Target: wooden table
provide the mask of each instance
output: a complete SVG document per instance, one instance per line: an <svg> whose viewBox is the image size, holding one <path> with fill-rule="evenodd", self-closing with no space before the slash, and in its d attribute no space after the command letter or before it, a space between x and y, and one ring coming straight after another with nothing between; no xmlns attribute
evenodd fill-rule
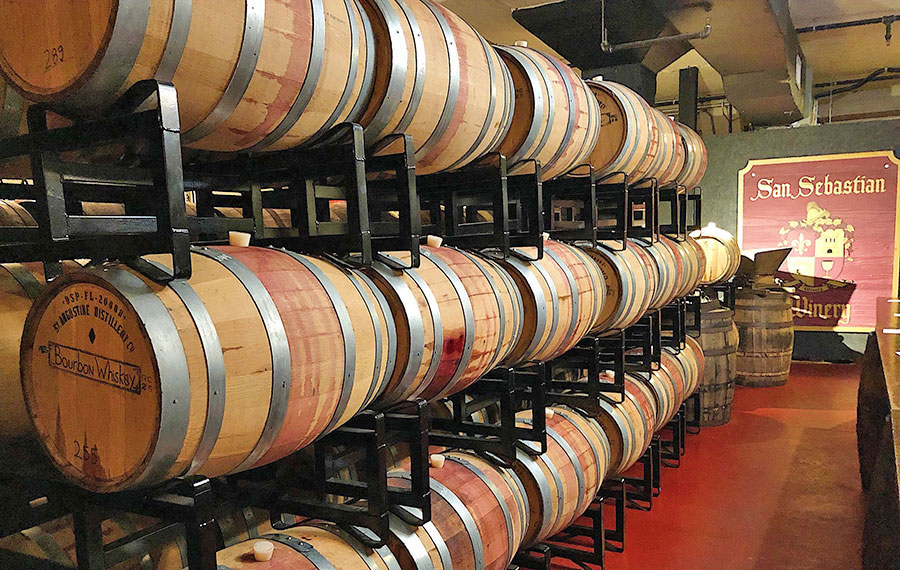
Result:
<svg viewBox="0 0 900 570"><path fill-rule="evenodd" d="M900 406L900 300L881 298L878 300L876 333L869 337L863 362L858 395L857 424L858 447L861 479L866 498L866 509L863 546L863 568L867 570L900 568L900 494L897 489L900 481Z"/></svg>

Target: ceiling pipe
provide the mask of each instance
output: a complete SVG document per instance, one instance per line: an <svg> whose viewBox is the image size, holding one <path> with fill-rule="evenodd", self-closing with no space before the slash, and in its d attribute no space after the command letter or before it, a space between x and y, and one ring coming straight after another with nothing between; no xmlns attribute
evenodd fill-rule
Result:
<svg viewBox="0 0 900 570"><path fill-rule="evenodd" d="M699 39L705 39L711 34L711 26L709 18L707 18L705 27L699 32L666 36L655 38L635 41L619 44L610 44L608 40L608 31L605 19L605 6L606 0L601 0L601 25L602 29L601 46L601 50L605 53L609 54L621 51L640 48L660 43ZM709 2L698 2L692 4L698 6L706 6L708 12L710 8Z"/></svg>
<svg viewBox="0 0 900 570"><path fill-rule="evenodd" d="M887 15L880 18L874 18L828 24L817 25L795 29L798 34L809 33L818 31L838 29L870 25L881 24L885 25L885 40L888 46L891 46L892 34L892 24L896 22L900 21L900 15Z"/></svg>
<svg viewBox="0 0 900 570"><path fill-rule="evenodd" d="M815 94L813 98L817 99L850 92L857 90L869 83L877 80L886 73L900 73L900 68L890 67L886 67L874 71L864 78L855 81L843 87L822 92Z"/></svg>

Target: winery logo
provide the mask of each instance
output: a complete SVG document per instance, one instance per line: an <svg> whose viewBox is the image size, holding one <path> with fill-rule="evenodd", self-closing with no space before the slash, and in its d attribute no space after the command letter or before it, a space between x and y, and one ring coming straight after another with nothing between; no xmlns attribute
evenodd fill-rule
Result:
<svg viewBox="0 0 900 570"><path fill-rule="evenodd" d="M845 287L848 283L839 279L846 266L853 262L852 253L855 227L840 218L834 218L829 211L821 207L813 200L807 204L807 214L805 220L791 220L779 230L781 242L777 246L793 248L787 260L787 268L793 280L785 285L795 286L806 292L820 292L824 290Z"/></svg>

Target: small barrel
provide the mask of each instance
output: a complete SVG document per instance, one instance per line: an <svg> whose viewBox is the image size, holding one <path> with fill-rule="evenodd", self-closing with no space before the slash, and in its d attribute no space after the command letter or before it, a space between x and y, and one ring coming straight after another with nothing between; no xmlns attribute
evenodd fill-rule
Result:
<svg viewBox="0 0 900 570"><path fill-rule="evenodd" d="M741 253L736 238L729 232L717 227L712 223L699 230L696 230L689 235L697 241L705 255L705 268L701 284L713 284L727 281L733 277L737 271L740 264Z"/></svg>
<svg viewBox="0 0 900 570"><path fill-rule="evenodd" d="M629 177L629 181L636 181L652 175L651 166L659 162L658 156L660 152L660 136L659 129L650 109L642 97L624 85L608 81L587 81L588 85L599 104L602 118L601 134L588 160L600 176L616 172L623 172Z"/></svg>
<svg viewBox="0 0 900 570"><path fill-rule="evenodd" d="M412 135L416 153L416 172L422 174L460 168L497 149L512 120L515 98L509 70L489 43L467 23L438 3L427 0L361 0L362 4L372 24L377 58L372 96L359 122L364 126L367 143L373 144L396 132Z"/></svg>
<svg viewBox="0 0 900 570"><path fill-rule="evenodd" d="M498 150L508 158L514 174L516 164L526 160L537 160L541 163L543 180L559 176L586 162L596 143L600 132L601 120L599 105L586 84L572 68L554 57L534 49L520 46L498 46L497 49L511 73L516 95L515 109L511 126Z"/></svg>
<svg viewBox="0 0 900 570"><path fill-rule="evenodd" d="M346 570L401 570L406 567L401 566L391 551L385 546L373 550L364 545L350 534L331 523L312 520L288 529L261 533L249 540L235 544L218 552L217 557L219 568L228 568L232 570L277 570L288 568L299 570L320 570L327 568ZM269 542L275 548L269 561L257 561L254 557L254 545L261 541Z"/></svg>
<svg viewBox="0 0 900 570"><path fill-rule="evenodd" d="M530 511L528 528L522 546L529 546L553 536L573 523L589 507L605 477L609 458L609 444L595 420L566 407L551 407L555 414L546 419L547 439L547 452L536 457L519 449L513 468L525 487ZM518 413L516 423L526 426L532 426L532 418L529 410Z"/></svg>
<svg viewBox="0 0 900 570"><path fill-rule="evenodd" d="M511 470L498 466L470 453L451 451L442 453L445 460L443 466L430 468L430 485L432 501L432 521L421 527L412 527L392 516L391 535L388 545L397 558L401 568L484 568L488 570L505 570L520 546L527 524L527 500L522 483ZM409 489L411 474L402 467L388 474L388 484Z"/></svg>
<svg viewBox="0 0 900 570"><path fill-rule="evenodd" d="M622 249L622 242L614 241L599 241L596 247L583 248L600 270L604 282L605 296L598 315L591 332L597 334L626 328L637 322L648 309L651 297L656 288L657 276L652 260L645 256L638 246L631 242L626 243L625 249Z"/></svg>
<svg viewBox="0 0 900 570"><path fill-rule="evenodd" d="M677 183L684 186L689 190L699 185L706 171L708 162L708 155L706 147L700 135L692 129L681 123L677 123L677 127L683 142L685 153L684 167L677 177Z"/></svg>
<svg viewBox="0 0 900 570"><path fill-rule="evenodd" d="M163 256L149 257L140 272L117 264L66 274L37 301L24 330L22 356L24 396L39 436L55 465L72 481L92 491L106 492L154 484L182 474L202 473L210 477L243 470L285 457L347 421L378 397L392 371L398 343L386 302L372 283L361 274L321 259L273 249L224 247L195 249L192 255L193 276L188 282L172 281L164 287L144 275L163 272Z"/></svg>
<svg viewBox="0 0 900 570"><path fill-rule="evenodd" d="M547 361L559 356L573 347L585 336L592 326L598 314L598 307L602 304L600 274L587 256L583 255L573 247L553 240L545 240L543 258L534 260L537 254L536 248L522 248L516 252L525 258L515 257L497 261L509 274L520 292L524 309L523 331L518 343L502 364L513 365L531 361Z"/></svg>
<svg viewBox="0 0 900 570"><path fill-rule="evenodd" d="M701 331L700 342L706 365L699 390L700 394L700 417L701 427L724 425L730 421L734 396L737 350L739 342L739 332L732 318L733 312L729 309L721 307L716 303L704 303L701 309Z"/></svg>
<svg viewBox="0 0 900 570"><path fill-rule="evenodd" d="M116 2L91 0L61 5L38 3L25 9L19 4L5 4L0 10L0 20L18 28L23 34L0 33L0 69L28 99L53 103L61 109L80 114L98 115L136 81L152 78L173 83L178 91L183 143L206 150L227 151L287 148L319 137L333 125L357 118L370 92L374 73L374 42L371 28L358 3L344 0L309 0L293 5L253 0L226 5L210 0L176 3L152 0L141 10ZM15 38L24 34L32 37L27 43Z"/></svg>
<svg viewBox="0 0 900 570"><path fill-rule="evenodd" d="M793 319L790 296L785 291L741 289L738 294L735 305L734 321L739 331L739 344L736 361L736 380L739 385L755 387L779 386L787 383L792 357L794 337Z"/></svg>

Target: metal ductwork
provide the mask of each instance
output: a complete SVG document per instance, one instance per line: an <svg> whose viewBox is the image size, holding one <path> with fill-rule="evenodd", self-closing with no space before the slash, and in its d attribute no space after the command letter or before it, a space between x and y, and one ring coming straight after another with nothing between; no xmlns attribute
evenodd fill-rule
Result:
<svg viewBox="0 0 900 570"><path fill-rule="evenodd" d="M707 6L682 3L682 7L668 12L667 17L680 32L689 32L702 28L708 18L712 21L713 31L709 38L702 41L692 40L691 44L722 76L727 99L738 110L745 121L761 126L790 124L802 118L812 110L811 72L805 62L789 12L787 0L714 0Z"/></svg>

